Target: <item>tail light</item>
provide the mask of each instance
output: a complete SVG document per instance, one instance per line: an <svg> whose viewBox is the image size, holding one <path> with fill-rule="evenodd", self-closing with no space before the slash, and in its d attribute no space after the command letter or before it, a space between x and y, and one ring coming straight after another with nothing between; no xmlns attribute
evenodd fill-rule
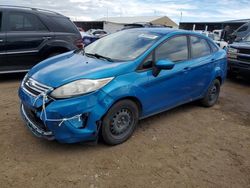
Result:
<svg viewBox="0 0 250 188"><path fill-rule="evenodd" d="M75 41L75 45L80 49L82 49L84 47L82 39L78 39Z"/></svg>

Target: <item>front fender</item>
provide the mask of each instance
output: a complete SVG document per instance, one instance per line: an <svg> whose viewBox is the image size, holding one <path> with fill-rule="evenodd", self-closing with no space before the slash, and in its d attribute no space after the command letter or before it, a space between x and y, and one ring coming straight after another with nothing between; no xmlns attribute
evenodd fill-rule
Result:
<svg viewBox="0 0 250 188"><path fill-rule="evenodd" d="M112 105L116 102L122 99L127 98L133 98L140 103L141 107L141 115L144 115L145 111L145 106L147 105L147 101L146 97L144 100L143 96L146 96L146 91L142 88L145 88L141 86L148 84L148 77L146 76L141 76L140 73L132 72L127 74L118 76L106 86L102 90L109 95L114 101Z"/></svg>

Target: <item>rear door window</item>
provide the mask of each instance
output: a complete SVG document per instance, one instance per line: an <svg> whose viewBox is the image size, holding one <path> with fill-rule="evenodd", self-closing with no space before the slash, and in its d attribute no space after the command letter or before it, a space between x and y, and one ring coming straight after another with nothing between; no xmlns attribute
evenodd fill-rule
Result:
<svg viewBox="0 0 250 188"><path fill-rule="evenodd" d="M218 46L217 45L212 43L213 42L209 42L211 48L213 53L218 51Z"/></svg>
<svg viewBox="0 0 250 188"><path fill-rule="evenodd" d="M47 29L46 27L40 20L37 16L29 13L9 13L9 26L8 30L11 31L47 31Z"/></svg>
<svg viewBox="0 0 250 188"><path fill-rule="evenodd" d="M60 16L56 17L55 16L50 18L53 20L53 27L55 32L60 32L75 33L79 33L79 32L76 26L66 17L58 17Z"/></svg>
<svg viewBox="0 0 250 188"><path fill-rule="evenodd" d="M192 58L197 58L205 56L210 54L211 52L210 46L209 45L205 39L198 37L192 36L190 37L191 47L191 54Z"/></svg>
<svg viewBox="0 0 250 188"><path fill-rule="evenodd" d="M155 53L156 61L159 60L169 59L170 60L174 62L183 61L188 59L188 46L187 37L185 36L179 36L170 39L156 49Z"/></svg>

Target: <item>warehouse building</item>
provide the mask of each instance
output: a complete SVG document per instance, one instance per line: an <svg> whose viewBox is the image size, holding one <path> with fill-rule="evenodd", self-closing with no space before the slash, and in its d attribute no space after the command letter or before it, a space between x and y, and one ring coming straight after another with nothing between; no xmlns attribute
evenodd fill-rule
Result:
<svg viewBox="0 0 250 188"><path fill-rule="evenodd" d="M178 28L178 26L176 23L166 16L140 16L136 17L114 17L102 18L97 21L103 21L104 25L103 24L103 29L111 33L114 32L115 32L123 28L125 24L142 23L153 24L162 25L173 28Z"/></svg>
<svg viewBox="0 0 250 188"><path fill-rule="evenodd" d="M103 29L108 32L111 33L115 32L122 29L126 24L141 23L153 24L162 25L173 28L178 28L178 26L176 23L166 16L140 16L136 17L108 17L99 19L95 21L80 21L74 22L77 26L82 28L86 31L90 29Z"/></svg>
<svg viewBox="0 0 250 188"><path fill-rule="evenodd" d="M242 19L240 20L233 20L218 22L181 22L180 25L180 29L190 30L194 30L192 29L195 28L195 30L205 30L207 26L207 30L210 31L221 29L228 25L232 30L236 30L238 28L242 25L250 21L250 19Z"/></svg>

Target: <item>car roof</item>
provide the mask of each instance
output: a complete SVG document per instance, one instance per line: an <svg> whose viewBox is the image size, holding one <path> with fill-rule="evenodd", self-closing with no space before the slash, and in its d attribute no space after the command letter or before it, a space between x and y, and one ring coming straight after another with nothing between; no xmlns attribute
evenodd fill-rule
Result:
<svg viewBox="0 0 250 188"><path fill-rule="evenodd" d="M190 34L203 37L207 37L206 36L197 32L185 30L180 29L176 29L163 27L158 27L160 28L132 28L127 30L131 30L146 31L154 33L156 33L160 35L166 35L171 33L182 34Z"/></svg>
<svg viewBox="0 0 250 188"><path fill-rule="evenodd" d="M13 10L23 12L30 13L34 13L34 12L38 14L41 14L49 16L56 16L65 17L65 16L53 11L48 10L44 9L35 8L31 7L18 6L6 5L0 5L0 10Z"/></svg>

